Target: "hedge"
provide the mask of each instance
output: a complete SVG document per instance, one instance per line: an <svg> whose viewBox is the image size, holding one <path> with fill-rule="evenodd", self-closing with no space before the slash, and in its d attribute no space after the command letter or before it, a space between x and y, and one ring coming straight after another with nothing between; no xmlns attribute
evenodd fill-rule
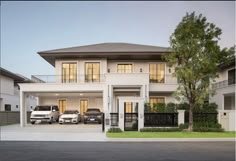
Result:
<svg viewBox="0 0 236 161"><path fill-rule="evenodd" d="M182 131L182 129L178 128L143 128L139 130L141 131L139 132L175 132Z"/></svg>

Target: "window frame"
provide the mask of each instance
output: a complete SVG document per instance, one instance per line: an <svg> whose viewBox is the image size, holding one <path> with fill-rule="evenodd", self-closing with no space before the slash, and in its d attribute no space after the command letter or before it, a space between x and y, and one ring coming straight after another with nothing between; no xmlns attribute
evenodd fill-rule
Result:
<svg viewBox="0 0 236 161"><path fill-rule="evenodd" d="M117 71L116 69L117 73L133 73L134 69L134 64L132 63L119 63L116 65ZM126 65L131 65L131 68L130 72L126 72L125 64ZM124 70L123 68L124 72L119 72L119 65L124 65Z"/></svg>
<svg viewBox="0 0 236 161"><path fill-rule="evenodd" d="M149 63L149 82L152 83L159 83L163 84L166 83L166 63L162 62L151 62L153 63ZM154 78L151 82L151 65L156 65L156 70L155 68L156 73L155 76L157 77L158 76L157 71L158 71L157 68L158 70L157 65L159 64L163 64L164 66L164 75L163 80L164 78L163 82L159 82L157 78L154 80Z"/></svg>
<svg viewBox="0 0 236 161"><path fill-rule="evenodd" d="M101 62L96 61L94 62L84 62L84 72L85 80L84 78L85 82L100 82L101 80ZM86 70L87 71L86 65L88 64L92 64L92 72L91 77L92 75L91 79L87 78L88 77L86 76L91 74L87 74ZM99 70L98 78L96 79L92 78L94 77L94 70L93 66L94 64L98 64L99 66L98 72Z"/></svg>
<svg viewBox="0 0 236 161"><path fill-rule="evenodd" d="M64 61L66 62L62 62L61 67L61 76L62 74L61 78L61 82L64 83L77 83L78 79L78 63L76 62L68 62ZM69 69L68 77L69 77L67 80L67 72L65 76L64 72L64 68L63 66L64 64L68 64L69 66L68 71ZM74 79L72 79L70 78L71 74L71 69L75 69L76 71L74 72L75 76L74 74ZM77 66L74 68L70 68L70 65L73 64Z"/></svg>

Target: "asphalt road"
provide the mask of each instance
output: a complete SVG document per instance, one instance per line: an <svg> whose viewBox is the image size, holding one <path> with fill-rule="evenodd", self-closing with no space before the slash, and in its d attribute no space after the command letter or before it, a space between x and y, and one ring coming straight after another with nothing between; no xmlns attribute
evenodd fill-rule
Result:
<svg viewBox="0 0 236 161"><path fill-rule="evenodd" d="M122 142L116 143L118 142L12 142L0 141L0 161L235 161L235 142L164 142L138 143L130 142L131 143Z"/></svg>

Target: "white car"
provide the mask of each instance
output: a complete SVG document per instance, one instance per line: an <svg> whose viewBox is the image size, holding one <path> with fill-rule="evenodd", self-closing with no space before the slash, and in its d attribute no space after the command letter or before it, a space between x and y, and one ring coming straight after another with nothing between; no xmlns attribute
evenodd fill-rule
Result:
<svg viewBox="0 0 236 161"><path fill-rule="evenodd" d="M67 123L73 123L78 124L80 120L80 115L78 111L79 110L66 110L62 115L61 114L59 118L59 122L60 124Z"/></svg>
<svg viewBox="0 0 236 161"><path fill-rule="evenodd" d="M31 113L30 120L31 124L35 124L36 121L44 122L48 122L50 124L54 122L54 121L58 121L59 117L59 109L57 105L42 105L40 106L36 106L34 110Z"/></svg>

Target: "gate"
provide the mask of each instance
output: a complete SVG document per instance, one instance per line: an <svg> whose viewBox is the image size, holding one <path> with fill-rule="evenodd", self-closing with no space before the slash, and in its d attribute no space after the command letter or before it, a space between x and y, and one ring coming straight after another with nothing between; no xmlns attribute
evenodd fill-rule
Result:
<svg viewBox="0 0 236 161"><path fill-rule="evenodd" d="M138 131L138 113L124 113L124 130L127 131Z"/></svg>

